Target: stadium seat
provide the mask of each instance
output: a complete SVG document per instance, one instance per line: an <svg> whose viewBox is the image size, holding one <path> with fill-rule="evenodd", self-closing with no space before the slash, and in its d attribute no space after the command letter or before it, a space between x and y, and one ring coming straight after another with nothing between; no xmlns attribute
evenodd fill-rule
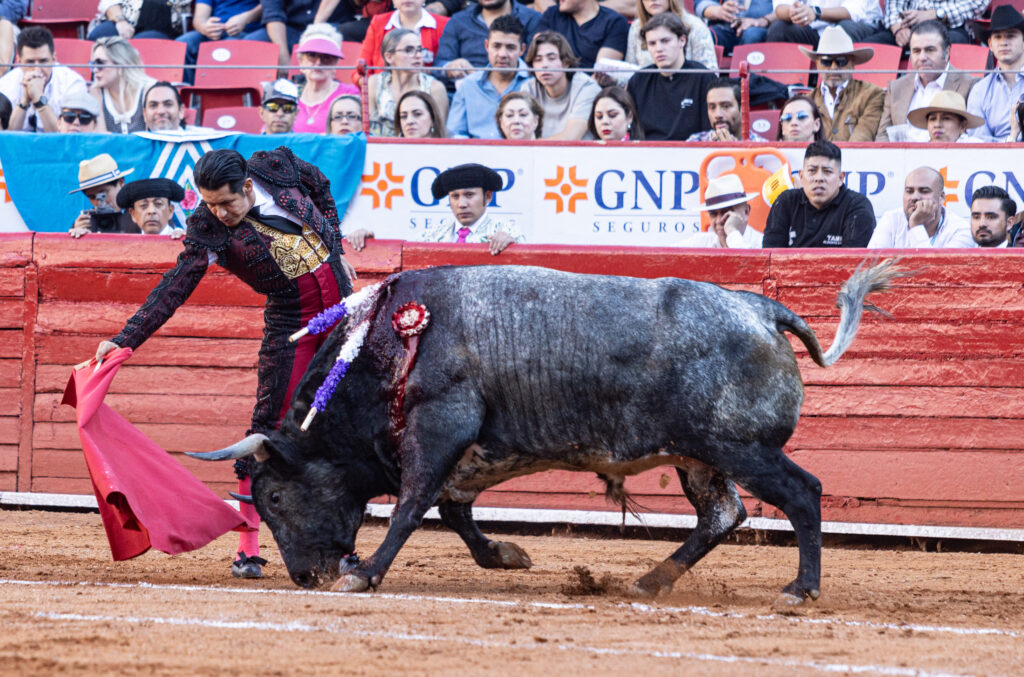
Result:
<svg viewBox="0 0 1024 677"><path fill-rule="evenodd" d="M757 72L783 84L807 85L811 66L810 59L800 52L796 43L759 43L748 45L737 45L733 51L730 69L730 77L738 78L739 66L742 61L747 61L751 72ZM788 70L797 72L772 72L779 70Z"/></svg>
<svg viewBox="0 0 1024 677"><path fill-rule="evenodd" d="M89 64L91 57L91 53L94 43L88 40L73 38L54 38L54 51L57 62L63 64ZM86 65L71 68L78 73L87 81L91 81L91 69Z"/></svg>
<svg viewBox="0 0 1024 677"><path fill-rule="evenodd" d="M724 55L724 48L720 45L716 44L715 47L716 56L719 72L728 72L728 61Z"/></svg>
<svg viewBox="0 0 1024 677"><path fill-rule="evenodd" d="M47 27L55 37L84 39L86 35L86 29L96 12L96 7L95 3L78 0L33 0L30 4L28 16L18 23L23 26L38 25Z"/></svg>
<svg viewBox="0 0 1024 677"><path fill-rule="evenodd" d="M952 44L950 50L950 63L953 67L970 72L976 77L983 77L990 55L990 51L987 46L964 44Z"/></svg>
<svg viewBox="0 0 1024 677"><path fill-rule="evenodd" d="M184 43L165 39L133 39L129 41L140 54L141 60L146 66L146 73L151 77L159 81L165 81L177 84L183 81L185 58L187 48ZM167 65L172 67L166 68L155 68L151 65Z"/></svg>
<svg viewBox="0 0 1024 677"><path fill-rule="evenodd" d="M874 49L874 56L867 62L855 67L855 75L856 79L870 82L884 89L888 87L889 82L896 79L899 75L899 69L902 52L902 48L891 45L868 43L854 43L855 49L868 48ZM859 73L863 70L877 70L885 72L871 73Z"/></svg>
<svg viewBox="0 0 1024 677"><path fill-rule="evenodd" d="M750 113L750 120L751 130L770 141L776 140L778 131L781 110L775 109L770 110L752 110Z"/></svg>
<svg viewBox="0 0 1024 677"><path fill-rule="evenodd" d="M191 107L200 109L230 106L250 106L259 104L262 93L262 83L276 80L278 48L273 44L268 42L241 40L226 41L211 41L202 43L199 47L195 85L182 88L182 96L187 98ZM227 65L243 66L247 68L222 68Z"/></svg>
<svg viewBox="0 0 1024 677"><path fill-rule="evenodd" d="M234 131L255 134L259 134L264 126L256 107L224 107L220 108L207 109L203 115L203 126L228 131Z"/></svg>
<svg viewBox="0 0 1024 677"><path fill-rule="evenodd" d="M342 45L343 58L339 60L335 78L337 81L346 83L351 82L352 74L352 70L357 64L362 45L362 42L344 42ZM292 50L288 77L291 78L301 73L298 67L297 45Z"/></svg>

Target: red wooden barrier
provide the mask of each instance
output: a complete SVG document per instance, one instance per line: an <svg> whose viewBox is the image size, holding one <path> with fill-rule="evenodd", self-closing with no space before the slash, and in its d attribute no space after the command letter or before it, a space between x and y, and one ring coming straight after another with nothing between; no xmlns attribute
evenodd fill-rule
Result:
<svg viewBox="0 0 1024 677"><path fill-rule="evenodd" d="M1024 390L1024 342L1020 337L1024 308L1020 274L1024 253L1003 252L909 253L903 263L919 273L875 301L894 315L888 320L867 316L852 349L832 369L817 368L793 339L807 388L803 417L786 452L824 482L823 515L826 520L1018 528L1024 516ZM0 490L86 493L90 491L70 408L58 405L71 366L90 356L99 340L116 333L174 259L180 243L134 236L92 236L76 242L62 235L0 236ZM171 452L211 449L239 438L247 426L255 385L254 365L262 327L261 299L225 272L214 269L175 317L137 352L115 380L107 402ZM363 253L348 255L359 271L358 287L399 270L446 264L535 264L585 273L689 277L765 294L781 301L806 318L827 346L839 317L834 305L838 288L864 256L862 252L700 251L517 245L493 258L483 245L430 245L372 240ZM603 486L591 475L552 472L512 480L483 495L477 505L612 510L603 500ZM626 482L640 504L655 512L690 512L671 469L656 469ZM233 475L226 464L204 464L181 456L184 465L221 492L231 487ZM747 499L751 515L779 516L774 510Z"/></svg>

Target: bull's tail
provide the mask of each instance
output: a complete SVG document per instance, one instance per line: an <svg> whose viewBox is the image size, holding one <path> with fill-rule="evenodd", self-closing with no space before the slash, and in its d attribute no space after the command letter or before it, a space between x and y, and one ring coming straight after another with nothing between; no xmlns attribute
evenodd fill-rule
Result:
<svg viewBox="0 0 1024 677"><path fill-rule="evenodd" d="M840 323L834 340L828 351L824 352L814 332L803 319L791 311L780 306L783 310L776 319L777 329L789 331L798 337L807 348L812 359L820 366L827 367L836 362L852 343L859 327L862 312L866 310L887 316L886 313L871 303L864 303L869 293L888 290L893 279L912 275L912 271L903 270L894 266L898 259L888 259L865 268L866 261L862 262L840 290L836 304L840 309Z"/></svg>

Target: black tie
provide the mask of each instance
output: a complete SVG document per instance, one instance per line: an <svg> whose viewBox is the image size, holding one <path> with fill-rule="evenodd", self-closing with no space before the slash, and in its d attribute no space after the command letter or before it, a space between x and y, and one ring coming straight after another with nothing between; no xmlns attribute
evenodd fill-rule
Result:
<svg viewBox="0 0 1024 677"><path fill-rule="evenodd" d="M263 214L259 213L259 209L254 207L247 214L248 217L265 225L285 233L300 235L302 234L302 227L289 219L280 216Z"/></svg>

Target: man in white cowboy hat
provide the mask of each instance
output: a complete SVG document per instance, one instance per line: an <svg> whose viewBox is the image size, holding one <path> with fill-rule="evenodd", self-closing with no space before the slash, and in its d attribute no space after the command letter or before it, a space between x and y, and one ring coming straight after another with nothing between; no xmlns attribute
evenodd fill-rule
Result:
<svg viewBox="0 0 1024 677"><path fill-rule="evenodd" d="M869 36L877 33L882 16L880 4L875 0L773 0L773 7L776 18L768 27L765 41L800 43L820 47L819 40L827 28L842 28L858 42L868 41Z"/></svg>
<svg viewBox="0 0 1024 677"><path fill-rule="evenodd" d="M734 174L724 174L710 181L705 192L704 201L699 207L699 211L707 211L711 222L707 231L693 234L679 242L674 246L687 247L724 248L744 249L749 248L762 248L762 234L747 223L750 212L749 200L758 197L758 193L746 193L740 178Z"/></svg>
<svg viewBox="0 0 1024 677"><path fill-rule="evenodd" d="M823 31L816 50L799 47L800 51L816 62L819 83L813 97L821 117L823 139L831 141L873 141L876 136L884 105L884 91L870 82L852 79L854 66L865 63L873 57L874 50L870 48L855 49L850 36L839 26L830 26Z"/></svg>
<svg viewBox="0 0 1024 677"><path fill-rule="evenodd" d="M79 187L70 191L69 194L82 192L92 205L92 209L81 211L68 233L73 237L78 238L90 232L139 233L139 228L128 213L117 206L117 195L125 183L124 177L130 175L135 169L120 170L112 157L105 153L80 162L78 175Z"/></svg>
<svg viewBox="0 0 1024 677"><path fill-rule="evenodd" d="M932 167L920 167L909 173L905 180L902 207L888 211L879 219L867 248L970 248L975 246L971 231L970 224L948 212L944 207L945 197L943 176Z"/></svg>
<svg viewBox="0 0 1024 677"><path fill-rule="evenodd" d="M926 130L931 142L945 143L966 142L979 142L983 140L969 135L966 130L975 128L985 124L983 119L967 112L966 103L961 95L952 91L940 91L933 98L929 106L917 109L908 113L908 120L912 126Z"/></svg>
<svg viewBox="0 0 1024 677"><path fill-rule="evenodd" d="M987 141L1002 141L1010 134L1012 110L1024 94L1024 35L1024 16L1010 5L1000 5L993 10L990 23L985 27L980 21L975 23L975 30L982 42L987 43L999 70L985 76L973 87L967 100L967 108L969 112L984 119L986 123L970 131L971 135Z"/></svg>

